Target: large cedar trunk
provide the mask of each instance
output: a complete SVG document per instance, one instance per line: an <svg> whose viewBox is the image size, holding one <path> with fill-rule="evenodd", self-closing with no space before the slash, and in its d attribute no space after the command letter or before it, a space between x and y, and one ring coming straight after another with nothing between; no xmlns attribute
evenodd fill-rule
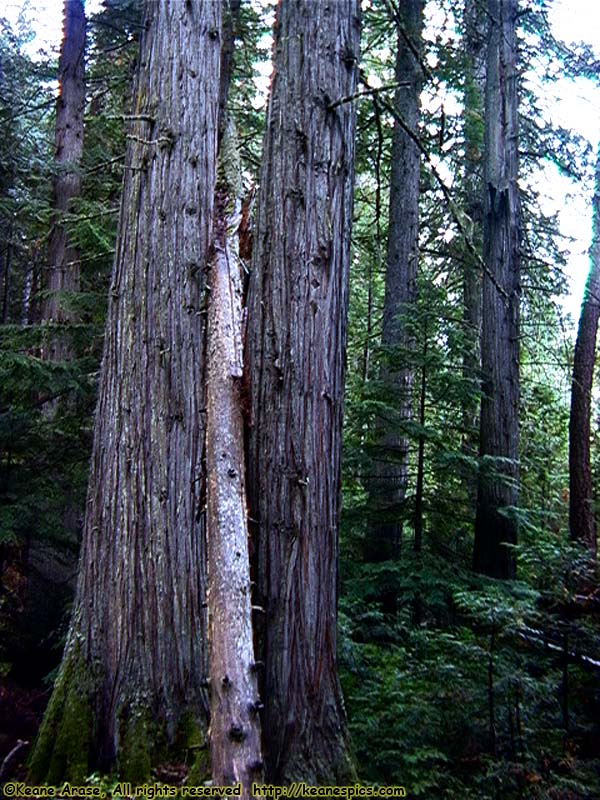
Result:
<svg viewBox="0 0 600 800"><path fill-rule="evenodd" d="M81 192L81 178L80 165L83 148L85 96L85 55L86 23L84 9L84 0L64 0L64 27L59 66L59 93L56 109L55 154L53 189L53 217L48 249L48 264L45 276L44 289L47 293L42 306L43 322L59 327L73 320L73 314L70 305L71 295L80 289L80 258L78 250L69 237L67 215L72 211L73 201L79 197ZM64 333L59 329L51 331L44 345L43 354L47 359L59 361L68 358L71 353L71 347Z"/></svg>
<svg viewBox="0 0 600 800"><path fill-rule="evenodd" d="M497 578L509 578L515 575L515 560L510 545L517 542L517 526L513 510L518 501L519 386L520 204L518 190L518 83L516 30L517 0L488 0L489 35L486 88L484 196L484 252L482 354L483 389L480 446L481 460L475 530L474 569Z"/></svg>
<svg viewBox="0 0 600 800"><path fill-rule="evenodd" d="M206 692L205 521L202 452L205 429L205 270L212 227L216 172L219 105L221 2L147 2L132 127L130 132L116 256L109 297L109 308L76 603L62 665L31 761L32 778L56 784L64 775L81 780L97 767L107 769L116 763L122 778L146 779L157 751L173 743L182 747L205 729L208 707Z"/></svg>
<svg viewBox="0 0 600 800"><path fill-rule="evenodd" d="M596 522L593 504L593 492L590 457L590 424L592 384L595 361L597 332L600 313L600 154L599 150L593 206L593 235L590 253L590 269L586 285L575 348L573 371L569 433L569 453L570 499L569 519L571 538L585 545L595 557L597 548Z"/></svg>
<svg viewBox="0 0 600 800"><path fill-rule="evenodd" d="M355 0L323 2L281 0L277 13L274 74L268 113L249 298L246 362L250 401L249 436L249 493L257 562L257 602L266 610L259 637L265 661L263 726L267 776L272 783L300 779L315 782L346 782L351 772L344 710L337 673L336 640L337 571L341 441L348 290L349 246L352 212L355 113L351 102L335 102L354 93L359 45L359 3Z"/></svg>
<svg viewBox="0 0 600 800"><path fill-rule="evenodd" d="M404 427L412 418L414 367L411 354L414 349L414 338L407 325L407 318L416 301L418 256L420 152L417 144L404 127L417 135L420 115L420 94L424 77L419 57L422 51L423 0L403 0L399 3L398 38L395 77L400 85L396 91L395 108L404 125L395 122L392 143L388 242L382 336L386 362L380 371L389 406L395 410L377 421L380 435L374 466L374 477L370 483L369 490L377 517L366 541L366 555L368 559L380 560L398 556L402 535L402 506L405 499L408 477L409 442Z"/></svg>

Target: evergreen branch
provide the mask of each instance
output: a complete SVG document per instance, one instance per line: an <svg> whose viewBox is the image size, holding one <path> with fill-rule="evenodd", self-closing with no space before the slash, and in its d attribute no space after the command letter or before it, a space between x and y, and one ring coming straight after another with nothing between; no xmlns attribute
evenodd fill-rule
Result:
<svg viewBox="0 0 600 800"><path fill-rule="evenodd" d="M366 85L364 89L359 90L352 94L344 96L333 102L327 106L327 110L330 111L343 104L354 101L354 100L364 96L375 96L382 92L399 88L409 88L412 83L405 81L400 82L395 82L378 87L371 87Z"/></svg>
<svg viewBox="0 0 600 800"><path fill-rule="evenodd" d="M3 118L7 121L13 121L21 117L52 106L56 103L54 96L53 97L35 106L22 108L14 113L6 115L7 116ZM8 102L5 98L0 96L0 99L8 104Z"/></svg>
<svg viewBox="0 0 600 800"><path fill-rule="evenodd" d="M106 161L100 163L84 172L84 175L90 175L110 165L124 160L125 158L125 154L122 154Z"/></svg>
<svg viewBox="0 0 600 800"><path fill-rule="evenodd" d="M157 119L153 116L148 114L112 114L110 115L106 115L106 119L110 120L131 121L141 121L151 123L155 123Z"/></svg>
<svg viewBox="0 0 600 800"><path fill-rule="evenodd" d="M105 256L114 255L115 249L113 248L100 253L97 253L89 256L71 260L60 264L48 264L46 268L49 269L59 269L78 264L94 261Z"/></svg>

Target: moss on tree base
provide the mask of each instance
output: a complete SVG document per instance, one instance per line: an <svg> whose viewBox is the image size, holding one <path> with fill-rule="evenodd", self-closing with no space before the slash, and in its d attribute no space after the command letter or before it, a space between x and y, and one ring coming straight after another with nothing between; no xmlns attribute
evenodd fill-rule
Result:
<svg viewBox="0 0 600 800"><path fill-rule="evenodd" d="M57 785L62 779L82 783L89 773L90 751L95 735L92 703L94 680L89 669L84 663L78 652L74 650L69 657L64 660L29 760L29 778L33 783Z"/></svg>
<svg viewBox="0 0 600 800"><path fill-rule="evenodd" d="M210 777L210 766L206 744L206 722L189 711L183 715L174 736L168 737L166 721L153 718L147 707L141 707L138 700L121 704L118 721L117 754L113 765L103 763L100 754L103 748L97 711L102 689L99 680L75 648L64 660L29 760L28 769L28 780L34 784L58 785L65 780L78 785L84 784L93 771L114 769L114 779L135 784L143 783L151 779L153 769L165 762L191 763L186 783L191 785L205 781Z"/></svg>

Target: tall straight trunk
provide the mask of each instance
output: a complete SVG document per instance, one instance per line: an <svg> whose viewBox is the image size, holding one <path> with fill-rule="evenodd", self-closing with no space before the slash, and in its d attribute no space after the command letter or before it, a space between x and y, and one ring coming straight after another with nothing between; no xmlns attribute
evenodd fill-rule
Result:
<svg viewBox="0 0 600 800"><path fill-rule="evenodd" d="M29 247L28 258L28 267L25 273L22 293L21 298L21 325L39 324L41 315L38 301L41 285L41 275L44 256L38 244L34 243Z"/></svg>
<svg viewBox="0 0 600 800"><path fill-rule="evenodd" d="M464 133L465 147L463 185L463 202L465 211L469 219L473 240L478 249L482 249L484 212L483 205L484 104L485 98L486 48L487 17L485 6L480 0L466 0L463 15L465 71L464 84ZM465 343L463 363L463 373L465 385L465 398L463 406L463 449L466 455L476 456L478 451L479 425L479 402L475 389L481 370L482 278L480 267L473 255L465 248L463 274L463 315L465 331ZM468 478L467 483L470 494L475 504L477 492L476 480Z"/></svg>
<svg viewBox="0 0 600 800"><path fill-rule="evenodd" d="M19 148L19 140L22 134L17 125L10 123L10 115L6 116L10 102L15 100L17 90L12 84L12 77L9 65L10 55L8 51L0 54L0 96L2 97L3 111L6 121L3 132L2 155L0 162L0 254L2 277L0 283L0 324L7 324L11 319L11 311L14 304L11 300L11 288L15 233L15 222L17 221L18 205L15 201L16 196L15 187Z"/></svg>
<svg viewBox="0 0 600 800"><path fill-rule="evenodd" d="M380 434L370 493L377 518L372 527L366 545L366 558L377 560L398 556L402 535L402 505L406 495L408 476L409 441L403 426L412 419L414 367L410 353L414 348L414 338L407 327L407 316L415 303L418 260L420 154L417 143L396 120L393 131L390 188L389 223L382 338L386 361L380 372L389 404L394 407L394 413L377 421ZM420 115L419 101L423 78L420 56L422 50L423 0L399 0L398 45L395 70L396 81L401 84L396 91L395 106L400 117L410 131L417 134Z"/></svg>
<svg viewBox="0 0 600 800"><path fill-rule="evenodd" d="M14 223L12 219L7 231L6 242L6 248L3 257L2 294L0 317L1 324L7 324L9 320L9 312L10 290L13 244Z"/></svg>
<svg viewBox="0 0 600 800"><path fill-rule="evenodd" d="M590 266L579 323L574 356L569 433L569 456L570 496L569 519L571 538L584 544L595 557L597 549L597 537L595 513L593 506L593 492L590 453L590 425L592 384L595 362L597 333L600 314L600 153L599 149L593 205L593 234L590 255Z"/></svg>
<svg viewBox="0 0 600 800"><path fill-rule="evenodd" d="M484 252L482 354L483 394L481 411L480 446L481 461L475 529L474 567L477 571L499 578L509 578L515 575L515 561L510 545L517 542L517 523L511 511L518 502L519 387L520 203L518 189L518 81L516 25L518 6L517 0L488 0L489 35L487 57L484 187Z"/></svg>
<svg viewBox="0 0 600 800"><path fill-rule="evenodd" d="M418 438L417 473L415 492L414 551L420 553L422 549L424 522L423 516L424 506L425 448L425 438L423 433L426 421L427 364L428 344L428 338L427 325L424 325L424 333L420 382L419 416L418 420L421 431Z"/></svg>
<svg viewBox="0 0 600 800"><path fill-rule="evenodd" d="M261 778L262 768L258 691L254 657L246 500L245 491L244 428L242 406L242 270L239 255L239 228L241 220L241 176L237 140L231 123L225 130L220 149L220 178L217 185L213 250L209 275L208 314L206 459L207 471L207 534L210 700L211 715L210 738L213 781L218 785L243 783L243 797L250 798L252 782Z"/></svg>
<svg viewBox="0 0 600 800"><path fill-rule="evenodd" d="M359 42L359 1L314 2L310 0L281 0L277 13L273 85L268 111L252 271L249 288L246 362L250 407L248 439L250 514L256 522L257 603L266 610L259 638L265 664L263 729L267 779L276 783L298 779L322 783L346 782L351 773L345 717L337 670L336 645L338 529L340 504L340 470L350 233L352 217L355 112L351 102L336 103L355 91Z"/></svg>
<svg viewBox="0 0 600 800"><path fill-rule="evenodd" d="M55 325L67 325L73 318L68 295L78 291L80 286L80 254L69 238L67 216L72 209L73 203L81 194L80 164L83 150L85 95L85 56L86 24L83 0L65 0L63 37L59 63L59 94L56 107L55 145L53 191L53 217L48 249L48 264L43 287L47 295L43 303L43 321ZM43 347L43 355L48 359L58 361L69 358L71 351L70 344L62 332L52 331Z"/></svg>
<svg viewBox="0 0 600 800"><path fill-rule="evenodd" d="M198 744L205 731L208 706L206 691L205 540L205 477L201 458L205 431L205 273L212 230L217 158L222 4L209 1L187 3L158 0L146 5L132 124L129 139L115 263L109 293L109 306L76 603L62 664L31 762L31 778L55 784L65 775L79 782L95 768L116 768L124 780L146 780L157 752L169 745Z"/></svg>

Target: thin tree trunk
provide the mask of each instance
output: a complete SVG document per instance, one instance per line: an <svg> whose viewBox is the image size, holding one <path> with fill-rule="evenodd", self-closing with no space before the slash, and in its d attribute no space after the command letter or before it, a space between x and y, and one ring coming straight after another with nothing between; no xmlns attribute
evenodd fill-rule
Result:
<svg viewBox="0 0 600 800"><path fill-rule="evenodd" d="M484 3L480 0L466 0L464 11L464 54L465 58L464 109L464 131L465 147L463 188L464 208L470 222L472 240L482 251L483 241L483 176L484 120L487 15ZM465 248L464 256L463 289L463 316L465 328L465 345L463 363L463 373L465 385L465 398L463 406L463 450L467 456L476 456L478 452L479 426L479 402L475 389L481 370L482 278L479 265L471 253ZM477 482L469 471L467 478L467 488L475 506L477 493Z"/></svg>
<svg viewBox="0 0 600 800"><path fill-rule="evenodd" d="M402 426L412 418L414 366L411 362L411 352L414 348L414 338L408 329L406 318L416 300L416 286L418 258L420 153L417 145L397 121L393 129L388 242L382 336L386 362L380 371L389 404L396 410L392 417L378 420L380 439L374 465L374 477L369 488L377 518L372 527L366 545L367 559L379 560L398 556L402 539L402 506L405 499L408 477L409 440ZM417 134L420 115L419 101L423 78L420 56L422 50L423 0L399 0L398 43L395 72L396 81L402 85L396 90L395 106L398 114L410 131Z"/></svg>
<svg viewBox="0 0 600 800"><path fill-rule="evenodd" d="M366 332L363 350L362 379L363 383L368 382L370 375L370 371L373 325L373 259L375 263L377 271L381 271L382 257L382 239L381 224L382 206L381 197L382 193L381 176L381 168L384 142L381 121L381 113L376 95L373 99L373 108L377 133L377 146L373 165L375 176L375 251L374 258L368 258L367 284L368 282L366 317Z"/></svg>
<svg viewBox="0 0 600 800"><path fill-rule="evenodd" d="M0 196L2 200L2 209L0 215L2 273L0 309L0 319L3 325L9 323L10 313L10 291L15 222L19 208L14 199L15 195L14 191L17 168L20 132L15 125L10 126L10 117L6 117L6 123L3 131L2 154L0 165ZM2 97L3 109L3 114L6 115L10 103L15 99L15 90L11 83L11 77L7 73L7 67L9 59L9 52L0 54L0 93Z"/></svg>
<svg viewBox="0 0 600 800"><path fill-rule="evenodd" d="M516 25L518 0L488 0L490 30L487 57L484 198L485 217L484 234L484 258L487 268L483 283L482 365L483 383L480 447L481 462L475 528L474 567L477 571L499 578L512 578L515 573L515 558L510 546L517 542L517 524L512 510L518 501L519 349L520 246L519 239L520 203L518 191L518 82Z"/></svg>
<svg viewBox="0 0 600 800"><path fill-rule="evenodd" d="M2 291L1 320L2 324L7 324L9 320L10 281L11 277L11 273L13 246L12 237L13 239L13 223L11 219L6 238L6 249L4 253Z"/></svg>
<svg viewBox="0 0 600 800"><path fill-rule="evenodd" d="M252 782L261 778L262 766L258 691L254 657L245 482L244 437L241 389L242 366L242 282L238 234L241 217L241 174L236 139L231 124L225 130L220 149L220 180L216 188L214 253L209 274L207 376L207 429L206 433L209 651L211 727L210 732L212 775L216 785L243 784L243 797L250 798Z"/></svg>
<svg viewBox="0 0 600 800"><path fill-rule="evenodd" d="M350 233L352 216L355 115L352 103L331 104L355 91L359 42L359 3L355 0L324 2L281 0L277 13L274 74L268 112L252 271L249 289L246 370L250 399L248 480L251 516L256 520L257 601L266 611L259 639L265 662L263 731L267 779L277 783L298 779L314 783L347 782L352 772L343 704L337 672L336 640L338 531L340 500L340 470Z"/></svg>
<svg viewBox="0 0 600 800"><path fill-rule="evenodd" d="M205 600L205 477L201 458L205 431L205 270L213 222L217 159L222 3L147 2L127 158L115 262L109 294L109 307L76 603L61 669L32 757L31 778L56 784L66 775L79 783L96 768L116 768L123 780L146 780L159 753L169 746L199 745L205 738L208 704L205 686L207 670ZM191 782L207 776L196 771L188 778Z"/></svg>
<svg viewBox="0 0 600 800"><path fill-rule="evenodd" d="M424 429L426 418L427 363L428 343L427 334L427 326L424 328L424 341L422 354L423 362L421 368L419 411L419 425L421 429L418 440L417 475L415 495L414 549L419 554L422 549L423 528L424 484L424 450L425 446Z"/></svg>
<svg viewBox="0 0 600 800"><path fill-rule="evenodd" d="M85 98L85 54L86 24L83 0L64 0L64 27L59 66L59 93L56 110L55 153L55 173L53 183L53 217L48 249L48 261L44 289L47 295L43 303L43 321L53 325L65 325L74 319L68 296L78 291L80 286L80 254L69 237L67 216L72 209L73 201L81 195L80 165L83 148ZM59 361L69 359L73 350L63 332L51 331L43 348L42 355L50 360Z"/></svg>
<svg viewBox="0 0 600 800"><path fill-rule="evenodd" d="M569 433L569 458L570 494L569 519L571 538L584 544L595 557L597 549L596 519L593 504L593 493L590 452L590 426L592 385L595 362L597 333L600 314L600 154L599 150L593 206L593 235L590 253L590 266L579 323L574 356Z"/></svg>
<svg viewBox="0 0 600 800"><path fill-rule="evenodd" d="M41 281L41 267L42 257L38 246L35 244L30 247L28 255L29 266L25 274L21 303L21 325L36 324L40 322L39 293Z"/></svg>
<svg viewBox="0 0 600 800"><path fill-rule="evenodd" d="M496 639L496 627L495 622L492 622L492 627L490 635L490 643L488 659L488 704L489 726L490 748L491 755L495 757L497 753L497 739L496 722L495 699L494 676L494 663Z"/></svg>
<svg viewBox="0 0 600 800"><path fill-rule="evenodd" d="M569 633L567 628L563 636L562 684L561 688L562 698L562 704L563 726L565 731L568 732L570 727L569 710Z"/></svg>

